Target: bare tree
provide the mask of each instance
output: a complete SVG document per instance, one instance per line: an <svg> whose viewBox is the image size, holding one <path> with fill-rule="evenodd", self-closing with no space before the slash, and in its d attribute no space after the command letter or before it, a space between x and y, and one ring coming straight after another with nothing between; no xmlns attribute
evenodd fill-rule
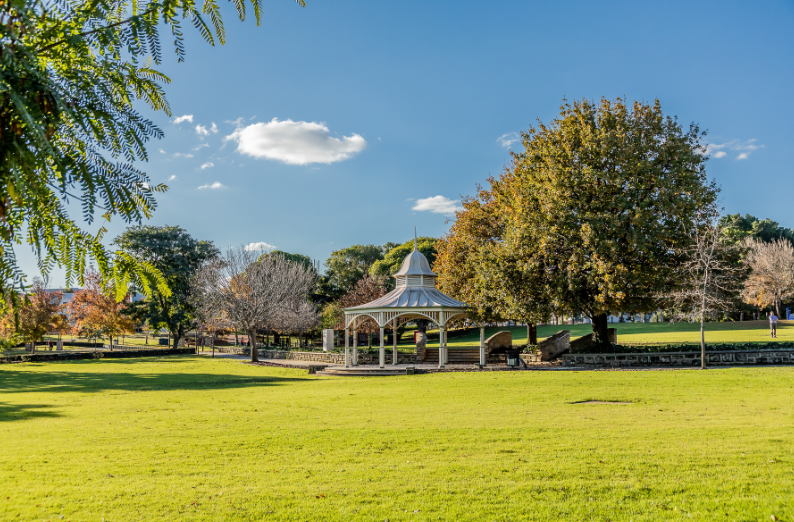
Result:
<svg viewBox="0 0 794 522"><path fill-rule="evenodd" d="M719 313L734 309L739 296L747 269L741 261L740 248L723 242L721 232L718 225L719 212L714 209L709 209L702 214L699 221L691 228L689 246L684 250L685 256L676 273L676 287L666 296L680 316L693 314L700 321L701 369L706 368L705 349L705 321L708 315Z"/></svg>
<svg viewBox="0 0 794 522"><path fill-rule="evenodd" d="M216 314L223 312L233 326L246 332L251 340L251 362L257 362L256 334L258 330L267 327L273 318L296 299L306 300L315 283L316 274L311 267L287 260L281 256L265 256L259 259L257 253L240 248L229 249L217 259L210 261L197 272L193 282L196 298L200 305Z"/></svg>
<svg viewBox="0 0 794 522"><path fill-rule="evenodd" d="M746 238L742 244L748 250L747 257L747 263L751 270L742 295L745 301L759 307L773 306L778 317L780 317L780 304L784 300L794 296L794 248L788 240L777 239L770 242L764 242L758 239Z"/></svg>

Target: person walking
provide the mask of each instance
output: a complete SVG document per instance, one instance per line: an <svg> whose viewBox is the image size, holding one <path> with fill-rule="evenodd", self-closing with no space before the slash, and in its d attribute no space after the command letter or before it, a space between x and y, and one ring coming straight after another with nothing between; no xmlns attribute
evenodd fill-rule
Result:
<svg viewBox="0 0 794 522"><path fill-rule="evenodd" d="M778 319L773 311L770 315L769 317L770 325L771 336L772 338L776 338L776 327Z"/></svg>

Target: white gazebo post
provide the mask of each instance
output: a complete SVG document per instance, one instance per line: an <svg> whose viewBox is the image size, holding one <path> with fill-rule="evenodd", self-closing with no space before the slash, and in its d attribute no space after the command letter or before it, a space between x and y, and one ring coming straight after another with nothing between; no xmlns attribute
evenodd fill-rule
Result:
<svg viewBox="0 0 794 522"><path fill-rule="evenodd" d="M357 349L358 342L357 329L354 325L353 334L353 359L352 363L353 367L358 365Z"/></svg>
<svg viewBox="0 0 794 522"><path fill-rule="evenodd" d="M439 368L441 369L445 368L444 339L444 330L443 326L439 325Z"/></svg>
<svg viewBox="0 0 794 522"><path fill-rule="evenodd" d="M393 365L397 366L398 362L397 341L396 335L396 331L397 329L396 327L397 319L394 319L392 327L393 333L392 338L393 336Z"/></svg>
<svg viewBox="0 0 794 522"><path fill-rule="evenodd" d="M348 329L347 326L344 330L345 342L345 346L344 365L346 369L350 366L349 341L348 333Z"/></svg>
<svg viewBox="0 0 794 522"><path fill-rule="evenodd" d="M382 325L380 328L380 334L379 341L380 339L379 362L379 367L384 369L385 363L385 357L384 334L384 328Z"/></svg>
<svg viewBox="0 0 794 522"><path fill-rule="evenodd" d="M480 366L486 366L485 343L485 329L482 325L480 328Z"/></svg>

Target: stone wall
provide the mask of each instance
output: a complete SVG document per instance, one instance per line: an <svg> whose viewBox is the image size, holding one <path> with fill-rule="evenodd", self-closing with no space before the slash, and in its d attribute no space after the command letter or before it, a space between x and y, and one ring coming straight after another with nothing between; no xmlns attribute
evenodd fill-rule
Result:
<svg viewBox="0 0 794 522"><path fill-rule="evenodd" d="M280 350L269 350L259 349L258 354L261 359L271 359L296 360L318 362L333 364L344 364L344 353L282 351ZM358 352L358 364L378 364L379 360L379 353L366 353ZM415 354L398 353L398 364L417 364L420 362ZM250 355L249 349L245 347L225 347L221 353L234 353L242 355ZM386 364L392 364L392 353L391 349L387 349L385 355ZM352 347L350 350L351 361L352 363ZM217 347L215 351L220 351Z"/></svg>
<svg viewBox="0 0 794 522"><path fill-rule="evenodd" d="M608 354L569 354L563 355L563 366L572 367L614 368L633 367L699 367L701 363L700 352L667 352L665 353ZM794 349L779 349L777 350L746 350L716 351L706 353L707 366L747 365L764 364L794 364Z"/></svg>
<svg viewBox="0 0 794 522"><path fill-rule="evenodd" d="M161 349L139 350L130 351L126 350L86 352L66 351L51 351L5 357L0 357L0 363L25 362L38 362L93 359L112 358L131 358L155 356L186 355L190 355L195 354L195 349L191 348L179 348L177 349Z"/></svg>
<svg viewBox="0 0 794 522"><path fill-rule="evenodd" d="M490 354L496 350L512 349L512 331L500 331L489 337L485 342L485 348L486 354Z"/></svg>
<svg viewBox="0 0 794 522"><path fill-rule="evenodd" d="M592 345L594 334L590 333L570 342L570 353L574 354L584 350ZM617 337L616 328L607 328L609 342L617 345Z"/></svg>
<svg viewBox="0 0 794 522"><path fill-rule="evenodd" d="M570 350L570 332L566 330L563 330L540 342L538 346L538 350L541 355L541 361L550 361L555 359L560 355Z"/></svg>

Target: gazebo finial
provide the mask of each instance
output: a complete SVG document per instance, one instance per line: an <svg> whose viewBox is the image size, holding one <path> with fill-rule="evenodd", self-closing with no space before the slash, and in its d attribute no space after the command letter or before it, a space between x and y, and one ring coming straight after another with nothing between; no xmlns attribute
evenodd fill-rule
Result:
<svg viewBox="0 0 794 522"><path fill-rule="evenodd" d="M415 234L414 251L418 250L417 249L417 238L416 225L415 228Z"/></svg>

